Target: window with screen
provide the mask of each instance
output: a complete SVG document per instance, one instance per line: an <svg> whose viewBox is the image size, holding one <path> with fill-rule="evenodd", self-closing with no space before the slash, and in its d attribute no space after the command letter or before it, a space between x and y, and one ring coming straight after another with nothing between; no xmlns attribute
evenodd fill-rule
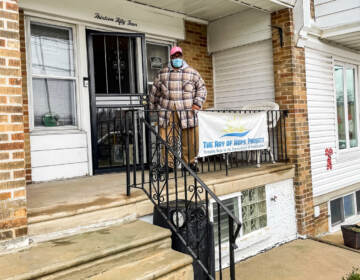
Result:
<svg viewBox="0 0 360 280"><path fill-rule="evenodd" d="M57 126L76 125L76 103L75 101L76 83L74 56L73 34L72 28L49 25L41 23L31 22L30 27L30 32L31 36L30 43L31 53L32 95L33 101L34 127L44 126Z"/></svg>

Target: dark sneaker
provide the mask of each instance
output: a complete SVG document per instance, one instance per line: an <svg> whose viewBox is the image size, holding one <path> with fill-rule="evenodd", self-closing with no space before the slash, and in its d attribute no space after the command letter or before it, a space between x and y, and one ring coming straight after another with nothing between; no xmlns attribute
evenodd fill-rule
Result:
<svg viewBox="0 0 360 280"><path fill-rule="evenodd" d="M193 171L197 173L198 171L199 173L199 169L195 163L191 163L190 166L190 167Z"/></svg>
<svg viewBox="0 0 360 280"><path fill-rule="evenodd" d="M189 164L190 169L195 172L197 172L195 173L199 172L199 169L195 163L190 163L192 164ZM185 171L187 170L183 167L182 170Z"/></svg>

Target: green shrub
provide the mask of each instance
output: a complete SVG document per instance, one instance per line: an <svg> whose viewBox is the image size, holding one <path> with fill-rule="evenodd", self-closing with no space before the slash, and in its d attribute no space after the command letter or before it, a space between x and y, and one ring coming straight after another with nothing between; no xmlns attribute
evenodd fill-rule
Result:
<svg viewBox="0 0 360 280"><path fill-rule="evenodd" d="M347 275L348 276L342 278L342 280L360 280L360 268L356 268L354 267L351 273Z"/></svg>

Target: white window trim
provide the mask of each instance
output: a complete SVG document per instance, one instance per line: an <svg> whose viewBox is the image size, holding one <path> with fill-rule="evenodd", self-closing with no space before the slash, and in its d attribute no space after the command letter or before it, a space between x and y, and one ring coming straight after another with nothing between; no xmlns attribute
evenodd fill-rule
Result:
<svg viewBox="0 0 360 280"><path fill-rule="evenodd" d="M25 39L27 67L28 96L29 104L29 122L30 130L31 134L41 134L45 131L61 133L71 131L79 131L81 123L80 104L80 96L79 92L80 86L80 77L79 79L80 71L79 63L78 46L77 42L78 36L77 32L76 25L63 22L59 22L47 19L29 16L25 16ZM75 107L75 111L76 125L68 125L53 127L49 127L41 126L35 127L34 122L34 101L33 96L32 77L43 77L45 76L32 74L31 40L31 33L30 26L31 22L39 23L57 27L64 27L71 28L72 32L73 48L74 63L74 67L75 75L72 77L58 77L59 79L74 80L75 82L75 91L74 95Z"/></svg>
<svg viewBox="0 0 360 280"><path fill-rule="evenodd" d="M341 230L341 226L347 224L355 224L360 222L360 213L357 212L356 196L356 192L359 191L360 191L360 189L359 189L346 194L335 197L328 201L328 214L329 212L328 218L329 232L335 232ZM333 226L331 222L331 201L333 201L337 199L341 198L353 194L354 209L355 215L352 216L344 219L344 221L340 223Z"/></svg>
<svg viewBox="0 0 360 280"><path fill-rule="evenodd" d="M354 152L357 154L360 150L360 123L359 125L360 119L360 111L359 113L360 105L359 79L360 81L359 66L356 64L352 64L341 60L333 59L333 86L334 98L335 120L335 126L336 148L336 157L337 161L343 162L344 161L349 160L354 157ZM351 68L355 69L355 94L356 100L355 104L356 104L357 129L357 133L358 147L348 148L344 149L340 149L338 133L338 119L337 106L336 91L335 70L335 66L340 66L344 67L344 105L345 103L345 95L347 100L346 82L345 77L346 69ZM345 120L346 118L345 124L346 134L347 140L348 138L348 119L347 121L348 115L348 108L349 107L345 106ZM348 145L350 141L346 140Z"/></svg>

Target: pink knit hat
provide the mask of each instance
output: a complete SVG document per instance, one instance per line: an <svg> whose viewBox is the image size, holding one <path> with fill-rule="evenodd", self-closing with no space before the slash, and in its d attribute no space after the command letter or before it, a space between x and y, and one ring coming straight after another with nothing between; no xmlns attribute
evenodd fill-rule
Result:
<svg viewBox="0 0 360 280"><path fill-rule="evenodd" d="M179 53L183 54L182 49L180 47L176 46L175 46L171 49L170 54L171 56L174 55L174 54L179 52Z"/></svg>

